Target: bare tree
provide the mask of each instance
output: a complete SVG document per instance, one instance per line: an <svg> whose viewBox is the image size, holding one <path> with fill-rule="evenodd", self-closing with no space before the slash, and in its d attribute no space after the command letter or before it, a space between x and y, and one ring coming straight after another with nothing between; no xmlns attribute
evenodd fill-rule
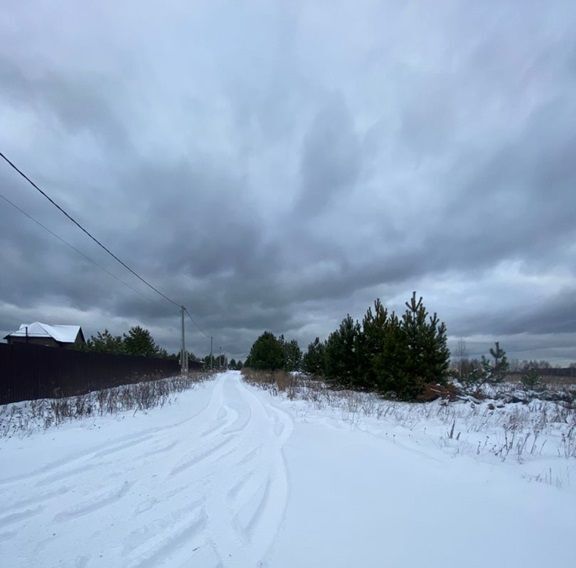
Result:
<svg viewBox="0 0 576 568"><path fill-rule="evenodd" d="M458 361L458 372L459 378L461 381L464 375L465 361L467 355L467 349L465 340L461 337L458 341L455 351L455 355Z"/></svg>

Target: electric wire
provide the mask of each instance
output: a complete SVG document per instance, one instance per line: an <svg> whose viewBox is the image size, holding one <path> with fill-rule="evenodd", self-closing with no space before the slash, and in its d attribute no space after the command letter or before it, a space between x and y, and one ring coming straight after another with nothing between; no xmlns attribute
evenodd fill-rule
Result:
<svg viewBox="0 0 576 568"><path fill-rule="evenodd" d="M197 328L203 336L207 339L214 339L214 336L211 336L206 333L203 329L192 317L188 311L188 309L184 307L184 310L186 314L190 320ZM230 352L230 348L229 350L226 346L220 346L223 348L223 352L227 351Z"/></svg>
<svg viewBox="0 0 576 568"><path fill-rule="evenodd" d="M7 203L21 214L33 222L76 253L83 258L122 284L148 301L155 301L123 280L105 267L97 262L72 244L49 228L1 193L0 198ZM187 308L184 307L184 311L190 320L205 338L210 339L210 336L206 334L202 327L192 318Z"/></svg>
<svg viewBox="0 0 576 568"><path fill-rule="evenodd" d="M202 335L208 339L212 338L211 337L210 335L207 335L197 322L194 320L188 311L188 309L184 307L184 310L186 314L192 323L195 325Z"/></svg>
<svg viewBox="0 0 576 568"><path fill-rule="evenodd" d="M86 260L102 270L116 280L148 301L156 301L146 295L123 280L115 274L97 262L59 235L43 224L0 192L0 198L22 214L24 216L35 223L55 238L64 244Z"/></svg>
<svg viewBox="0 0 576 568"><path fill-rule="evenodd" d="M191 316L186 307L173 300L141 276L121 259L84 227L62 207L43 190L27 175L12 162L4 153L0 152L0 157L33 187L93 241L126 269L135 276L147 286L167 301L179 308L183 309L190 320L205 338L209 339L211 338ZM101 265L92 259L73 245L61 237L0 193L0 197L21 213L87 260L104 271L113 278L149 301L149 298Z"/></svg>
<svg viewBox="0 0 576 568"><path fill-rule="evenodd" d="M91 239L111 256L119 263L147 286L158 294L167 301L181 309L182 305L170 298L154 286L141 276L116 255L105 245L94 236L86 229L73 217L55 201L10 160L6 157L4 153L0 152L0 157L7 163L21 176L40 193L64 215Z"/></svg>

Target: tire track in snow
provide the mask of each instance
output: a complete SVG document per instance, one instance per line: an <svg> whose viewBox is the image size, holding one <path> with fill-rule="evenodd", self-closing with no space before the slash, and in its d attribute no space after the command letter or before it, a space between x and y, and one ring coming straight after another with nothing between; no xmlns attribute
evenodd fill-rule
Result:
<svg viewBox="0 0 576 568"><path fill-rule="evenodd" d="M270 474L266 481L257 506L246 528L249 537L258 549L258 562L262 559L275 539L285 515L289 492L287 468L283 451L283 447L292 434L293 428L293 423L290 417L284 412L274 407L271 403L264 405L259 397L245 386L246 392L257 401L268 415L273 417L274 446L273 451L268 455L271 461Z"/></svg>
<svg viewBox="0 0 576 568"><path fill-rule="evenodd" d="M229 381L228 395L240 402L245 414L245 418L239 417L237 425L232 429L236 450L229 467L224 467L213 479L213 490L207 490L206 508L208 515L208 528L212 542L220 557L223 567L244 566L256 566L263 557L272 543L284 516L287 498L287 477L282 448L292 429L292 422L286 415L275 410L270 413L260 399L241 380ZM276 427L277 421L282 427Z"/></svg>
<svg viewBox="0 0 576 568"><path fill-rule="evenodd" d="M29 497L15 502L10 505L10 509L14 510L28 506L41 504L52 499L56 497L61 496L69 492L70 488L64 485L54 490ZM5 508L7 503L4 503Z"/></svg>
<svg viewBox="0 0 576 568"><path fill-rule="evenodd" d="M176 440L163 445L154 447L142 453L135 457L137 460L141 459L145 459L151 457L157 457L174 449L180 442Z"/></svg>
<svg viewBox="0 0 576 568"><path fill-rule="evenodd" d="M88 450L73 454L47 464L42 467L27 474L9 477L0 480L0 489L4 486L16 483L19 484L23 481L36 478L52 472L67 468L71 465L85 460L89 460L101 452L105 455L108 453L114 453L117 445L123 446L119 450L123 450L137 444L148 442L152 436L157 437L163 434L169 434L174 430L181 429L190 423L194 423L200 420L205 413L213 413L214 399L220 395L221 388L217 385L208 404L196 413L185 419L175 423L164 426L146 429L142 431L113 439L101 444L99 444Z"/></svg>
<svg viewBox="0 0 576 568"><path fill-rule="evenodd" d="M233 443L233 438L227 437L216 444L202 450L202 449L192 457L174 467L168 475L173 476L183 472L210 458L213 460L220 458L218 451Z"/></svg>
<svg viewBox="0 0 576 568"><path fill-rule="evenodd" d="M140 502L148 496L161 493L161 486L157 482L161 475L138 468L153 459L155 469L161 472L175 463L182 450L178 446L182 443L195 447L202 427L214 417L216 408L220 407L222 386L216 381L205 405L197 412L183 420L159 427L142 429L137 432L122 436L114 436L108 441L53 461L24 475L1 480L0 491L6 521L17 521L21 517L21 523L12 525L23 529L2 531L2 545L24 551L19 558L22 566L44 565L46 557L58 558L74 553L67 544L62 544L58 536L64 534L78 534L75 540L82 546L86 543L99 543L103 551L110 548L109 544L123 537ZM188 492L184 488L176 492L168 504L171 509L176 509ZM91 554L70 558L61 565L73 565L79 557L85 565L92 564ZM45 507L33 506L59 496L63 498ZM117 557L107 562L108 566L125 566ZM107 424L108 432L118 433L118 427L114 424ZM103 565L104 552L95 559L97 565ZM153 515L159 503L152 503L149 509ZM21 508L27 504L30 510L24 513ZM150 416L162 410L154 408ZM66 485L62 487L62 479L66 479ZM21 495L32 495L24 500Z"/></svg>
<svg viewBox="0 0 576 568"><path fill-rule="evenodd" d="M203 541L203 535L206 524L206 513L201 503L192 503L185 509L175 512L149 526L133 531L127 538L124 546L125 566L129 568L145 568L165 565L172 566L176 563L176 557L181 555L181 549L192 544L200 545Z"/></svg>
<svg viewBox="0 0 576 568"><path fill-rule="evenodd" d="M5 528L7 525L11 525L18 522L27 520L31 517L35 516L41 513L44 509L43 505L38 505L35 507L22 509L20 510L14 510L7 514L0 516L0 530Z"/></svg>
<svg viewBox="0 0 576 568"><path fill-rule="evenodd" d="M224 373L207 387L212 389L208 403L191 417L159 428L147 428L131 435L114 437L108 442L53 462L21 478L0 482L0 498L8 497L16 490L21 494L31 494L27 499L5 499L4 526L0 517L0 534L4 543L25 551L20 566L42 565L42 560L68 554L61 565L103 566L129 568L200 566L208 568L256 567L271 545L283 519L288 493L287 475L282 449L292 430L292 420L266 402L266 397L241 382L239 373ZM155 412L170 412L167 408L150 411L151 420ZM79 549L69 550L69 542L77 542Z"/></svg>
<svg viewBox="0 0 576 568"><path fill-rule="evenodd" d="M90 495L85 499L71 507L61 511L54 516L53 521L58 522L74 520L81 516L97 511L122 498L130 489L133 483L126 481L119 487Z"/></svg>
<svg viewBox="0 0 576 568"><path fill-rule="evenodd" d="M72 465L90 458L101 451L105 451L105 448L110 448L110 442L100 445L88 451L78 453L60 460L55 461L27 474L10 477L0 480L0 488L9 485L16 483L21 484L23 481L32 480L39 477L49 476L53 472L57 477L57 472L62 470L66 471ZM119 442L133 441L135 445L139 440L146 441L146 435L141 433L121 437L114 441Z"/></svg>
<svg viewBox="0 0 576 568"><path fill-rule="evenodd" d="M211 438L224 431L234 420L238 413L229 407L225 407L222 411L218 413L217 422L204 430L200 433L200 438ZM232 420L227 418L231 415L233 416Z"/></svg>

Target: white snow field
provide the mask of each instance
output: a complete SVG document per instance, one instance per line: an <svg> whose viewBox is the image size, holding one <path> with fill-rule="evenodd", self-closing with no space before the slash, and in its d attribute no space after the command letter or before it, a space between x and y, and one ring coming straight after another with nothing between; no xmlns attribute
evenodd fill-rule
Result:
<svg viewBox="0 0 576 568"><path fill-rule="evenodd" d="M576 459L535 452L528 465L482 453L454 451L469 446L441 442L440 426L399 422L390 418L355 417L303 401L291 401L243 383L239 372L227 372L193 390L181 393L173 404L147 411L83 419L29 435L0 439L0 567L142 568L149 567L290 567L396 567L411 568L576 566L574 539L576 532ZM552 459L563 481L527 475L529 471L548 471Z"/></svg>

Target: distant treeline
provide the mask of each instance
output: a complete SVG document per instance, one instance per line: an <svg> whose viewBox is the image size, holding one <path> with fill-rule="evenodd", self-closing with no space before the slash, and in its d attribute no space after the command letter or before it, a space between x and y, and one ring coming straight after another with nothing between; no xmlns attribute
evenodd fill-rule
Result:
<svg viewBox="0 0 576 568"><path fill-rule="evenodd" d="M538 371L539 376L576 376L576 363L574 362L566 366L553 366L548 360L532 360L506 359L506 372L509 374L525 374L531 371ZM468 357L467 347L464 339L460 339L453 350L452 355L451 369L454 377L463 380L482 373L482 370L486 363L485 357L477 358Z"/></svg>
<svg viewBox="0 0 576 568"><path fill-rule="evenodd" d="M133 326L128 332L121 335L113 335L106 329L98 332L87 340L85 344L77 348L83 351L113 354L119 354L180 360L180 353L168 353L167 350L158 346L149 330L139 326ZM202 363L205 368L224 369L222 368L241 369L243 365L242 361L236 361L232 359L229 363L226 355L207 355L201 358L188 351L188 357L190 362Z"/></svg>

